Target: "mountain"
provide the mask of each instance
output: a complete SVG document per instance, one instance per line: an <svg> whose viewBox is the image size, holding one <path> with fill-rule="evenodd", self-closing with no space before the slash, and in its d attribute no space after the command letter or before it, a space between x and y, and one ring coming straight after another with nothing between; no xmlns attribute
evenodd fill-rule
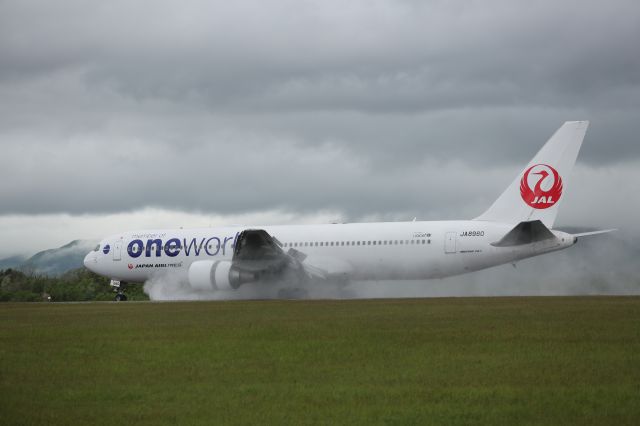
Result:
<svg viewBox="0 0 640 426"><path fill-rule="evenodd" d="M83 267L83 260L87 253L95 248L96 242L88 240L75 240L61 247L42 251L25 260L22 263L12 266L26 272L51 276L58 276L68 271ZM5 269L5 267L0 266L0 269Z"/></svg>
<svg viewBox="0 0 640 426"><path fill-rule="evenodd" d="M25 262L27 258L23 256L11 256L13 257L3 258L5 259L0 259L0 270L4 270L12 268L14 268L14 269L18 267Z"/></svg>

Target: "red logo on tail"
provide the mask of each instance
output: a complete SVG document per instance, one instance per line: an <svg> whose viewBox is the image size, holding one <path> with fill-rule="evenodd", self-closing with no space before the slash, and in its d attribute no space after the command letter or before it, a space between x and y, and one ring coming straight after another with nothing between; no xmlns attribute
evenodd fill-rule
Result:
<svg viewBox="0 0 640 426"><path fill-rule="evenodd" d="M551 166L544 164L536 164L526 170L521 180L520 189L522 199L530 206L537 209L545 209L553 206L558 202L562 194L563 185L562 180L557 171ZM529 181L530 175L540 175L532 190Z"/></svg>

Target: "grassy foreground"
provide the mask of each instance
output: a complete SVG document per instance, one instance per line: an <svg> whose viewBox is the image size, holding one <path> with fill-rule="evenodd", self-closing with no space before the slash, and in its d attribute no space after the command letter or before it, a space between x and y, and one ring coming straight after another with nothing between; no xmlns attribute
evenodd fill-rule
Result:
<svg viewBox="0 0 640 426"><path fill-rule="evenodd" d="M170 303L0 304L0 424L6 424L370 424L481 423L524 424L636 424L640 418L640 297L498 298L341 301L257 301Z"/></svg>

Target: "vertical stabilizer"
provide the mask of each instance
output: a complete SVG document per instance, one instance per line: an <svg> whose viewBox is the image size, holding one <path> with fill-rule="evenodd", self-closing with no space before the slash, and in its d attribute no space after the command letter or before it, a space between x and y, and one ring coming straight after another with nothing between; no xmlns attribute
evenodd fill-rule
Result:
<svg viewBox="0 0 640 426"><path fill-rule="evenodd" d="M486 212L473 220L477 220L516 224L520 222L539 220L547 227L552 228L560 205L566 193L569 175L574 165L588 126L588 121L572 121L565 123L560 127L510 185Z"/></svg>

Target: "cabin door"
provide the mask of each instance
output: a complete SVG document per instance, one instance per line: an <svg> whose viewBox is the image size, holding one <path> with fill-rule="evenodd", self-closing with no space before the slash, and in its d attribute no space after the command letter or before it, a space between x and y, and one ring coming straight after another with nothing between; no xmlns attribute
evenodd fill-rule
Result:
<svg viewBox="0 0 640 426"><path fill-rule="evenodd" d="M113 256L113 260L116 261L120 261L121 259L121 253L122 241L116 241L114 244Z"/></svg>
<svg viewBox="0 0 640 426"><path fill-rule="evenodd" d="M456 252L456 248L457 232L447 232L445 235L445 253L454 253Z"/></svg>

